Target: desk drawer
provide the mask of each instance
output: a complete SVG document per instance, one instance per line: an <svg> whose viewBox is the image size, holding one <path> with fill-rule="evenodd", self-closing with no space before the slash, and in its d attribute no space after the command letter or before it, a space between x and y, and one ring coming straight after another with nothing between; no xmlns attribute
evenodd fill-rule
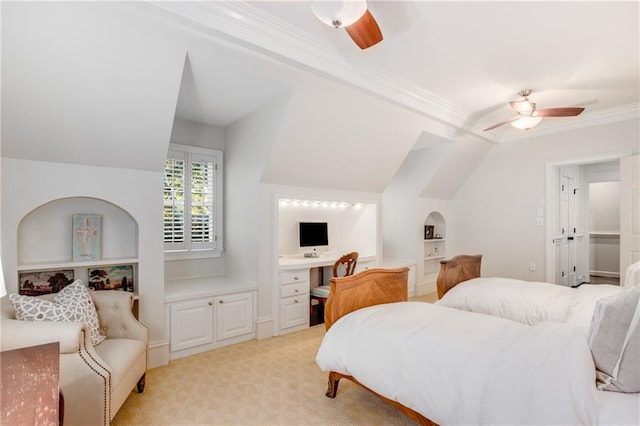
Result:
<svg viewBox="0 0 640 426"><path fill-rule="evenodd" d="M300 269L296 270L289 270L280 272L280 284L284 284L300 282L304 281L308 283L309 279L309 269Z"/></svg>
<svg viewBox="0 0 640 426"><path fill-rule="evenodd" d="M309 293L309 284L308 280L303 282L296 283L284 285L280 286L280 297L284 297L304 295Z"/></svg>

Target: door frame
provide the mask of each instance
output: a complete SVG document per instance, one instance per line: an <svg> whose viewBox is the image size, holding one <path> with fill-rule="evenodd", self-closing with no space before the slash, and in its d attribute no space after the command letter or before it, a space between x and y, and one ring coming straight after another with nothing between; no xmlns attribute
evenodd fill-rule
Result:
<svg viewBox="0 0 640 426"><path fill-rule="evenodd" d="M595 154L560 160L549 160L545 162L545 214L546 218L545 237L545 261L546 265L545 272L545 281L551 283L555 283L556 275L556 246L554 242L556 237L555 230L559 222L559 192L558 192L560 176L559 172L562 167L583 165L618 160L623 157L629 156L633 154L631 150L619 151Z"/></svg>

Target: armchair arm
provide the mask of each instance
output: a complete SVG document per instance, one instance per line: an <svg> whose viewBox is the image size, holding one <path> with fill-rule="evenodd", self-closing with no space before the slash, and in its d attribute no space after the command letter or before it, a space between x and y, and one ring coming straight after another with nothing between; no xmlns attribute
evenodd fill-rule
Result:
<svg viewBox="0 0 640 426"><path fill-rule="evenodd" d="M119 338L126 338L140 340L146 345L148 344L149 334L148 329L134 317L132 310L133 302L133 294L129 292L108 290L103 290L99 291L92 291L91 294L96 308L101 329L107 337L112 339Z"/></svg>
<svg viewBox="0 0 640 426"><path fill-rule="evenodd" d="M0 320L1 330L1 349L4 351L23 347L39 345L56 341L60 342L60 353L77 353L81 342L85 339L85 334L88 334L88 329L84 334L82 329L87 327L81 322L28 321L15 320L4 317Z"/></svg>

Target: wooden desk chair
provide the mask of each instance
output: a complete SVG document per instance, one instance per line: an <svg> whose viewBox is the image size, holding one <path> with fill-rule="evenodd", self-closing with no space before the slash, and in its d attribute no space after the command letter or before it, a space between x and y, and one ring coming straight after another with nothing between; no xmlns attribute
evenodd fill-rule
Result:
<svg viewBox="0 0 640 426"><path fill-rule="evenodd" d="M333 277L348 276L353 275L357 262L358 256L359 256L358 252L351 252L340 257L333 265ZM310 297L311 303L310 308L312 312L310 319L310 325L316 325L324 322L324 306L328 298L312 294ZM317 301L317 306L314 313L314 300ZM343 275L339 274L344 271ZM324 288L329 286L325 286Z"/></svg>

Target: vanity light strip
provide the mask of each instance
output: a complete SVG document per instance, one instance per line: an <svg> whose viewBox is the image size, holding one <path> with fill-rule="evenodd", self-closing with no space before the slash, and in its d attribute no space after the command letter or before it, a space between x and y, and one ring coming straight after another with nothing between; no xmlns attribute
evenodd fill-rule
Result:
<svg viewBox="0 0 640 426"><path fill-rule="evenodd" d="M304 200L294 199L280 199L278 203L282 206L305 207L312 207L319 208L317 207L328 208L345 208L349 207L360 208L364 207L364 203L353 203L333 201Z"/></svg>

